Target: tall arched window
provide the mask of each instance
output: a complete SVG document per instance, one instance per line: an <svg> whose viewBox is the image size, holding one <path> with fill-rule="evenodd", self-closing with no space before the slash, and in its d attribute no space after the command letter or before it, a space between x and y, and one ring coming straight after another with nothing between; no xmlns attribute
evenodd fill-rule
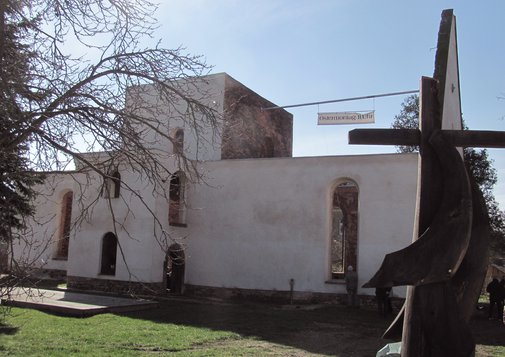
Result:
<svg viewBox="0 0 505 357"><path fill-rule="evenodd" d="M110 177L106 177L104 181L104 189L103 196L106 198L118 198L120 195L121 180L121 176L119 172L116 170L108 175Z"/></svg>
<svg viewBox="0 0 505 357"><path fill-rule="evenodd" d="M357 271L357 253L358 231L358 188L356 184L349 179L337 185L333 193L332 201L331 214L332 229L331 232L331 277L335 279L339 279L343 278L348 266L353 266L354 270Z"/></svg>
<svg viewBox="0 0 505 357"><path fill-rule="evenodd" d="M115 275L116 267L117 245L117 238L115 234L109 232L103 237L102 244L101 265L100 274L105 275Z"/></svg>
<svg viewBox="0 0 505 357"><path fill-rule="evenodd" d="M184 193L184 188L185 178L184 173L178 172L171 176L170 180L169 195L169 224L179 226L185 226L185 216Z"/></svg>
<svg viewBox="0 0 505 357"><path fill-rule="evenodd" d="M72 204L73 202L73 191L69 191L64 194L61 203L60 225L59 230L59 238L57 247L56 258L59 259L68 259L68 254L69 242L71 227Z"/></svg>

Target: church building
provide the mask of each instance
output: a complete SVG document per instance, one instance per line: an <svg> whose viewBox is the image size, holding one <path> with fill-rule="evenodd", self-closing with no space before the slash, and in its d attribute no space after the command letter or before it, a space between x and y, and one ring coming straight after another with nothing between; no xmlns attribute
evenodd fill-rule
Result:
<svg viewBox="0 0 505 357"><path fill-rule="evenodd" d="M173 107L155 117L172 140L159 136L147 126L137 128L148 148L165 160L169 176L166 181L168 195L160 195L158 188L129 162L118 160L109 163L107 179L84 167L83 162L75 161L75 172L47 174L46 183L37 188L36 213L21 241L15 242L13 255L20 264L37 268L46 273L60 273L66 276L68 288L97 291L164 294L171 293L194 295L309 301L331 300L346 293L344 280L347 267L352 266L359 276L359 295L374 295L374 290L360 288L377 271L385 254L406 247L411 243L415 217L418 162L418 154L383 154L315 157L292 157L293 116L283 109L261 110L274 105L224 73L203 76L198 84L206 95L201 99L219 113L219 130L213 130L203 117L201 125L187 126ZM141 108L156 100L155 87L146 85L130 89L125 105ZM173 160L178 152L183 152L195 166L189 169L199 173L199 180L191 180L185 166ZM85 153L82 157L89 163L103 163L109 154L105 152ZM395 287L395 296L404 296L406 290Z"/></svg>

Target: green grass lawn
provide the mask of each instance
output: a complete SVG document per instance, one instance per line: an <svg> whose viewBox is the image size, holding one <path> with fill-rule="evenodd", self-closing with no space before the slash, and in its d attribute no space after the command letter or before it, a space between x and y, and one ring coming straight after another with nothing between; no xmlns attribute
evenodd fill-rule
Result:
<svg viewBox="0 0 505 357"><path fill-rule="evenodd" d="M176 356L375 356L375 352L389 341L380 340L380 336L391 320L382 318L372 309L350 309L343 306L333 305L320 306L313 309L252 304L221 304L205 302L169 301L161 303L158 309L121 314L104 314L86 318L63 317L28 309L13 308L0 327L0 355L17 356L66 356L73 355L111 356L167 355ZM480 316L474 325L474 332L478 345L477 356L505 356L505 327Z"/></svg>
<svg viewBox="0 0 505 357"><path fill-rule="evenodd" d="M238 335L229 331L222 331L206 328L159 322L131 317L108 314L99 315L88 318L72 318L57 316L33 310L13 308L7 320L8 325L17 329L12 335L0 335L0 352L12 356L42 355L55 356L82 355L105 356L124 356L146 354L153 352L172 352L178 355L185 355L187 351L192 351L194 356L215 355L212 351L207 351L203 346L232 339L239 339Z"/></svg>

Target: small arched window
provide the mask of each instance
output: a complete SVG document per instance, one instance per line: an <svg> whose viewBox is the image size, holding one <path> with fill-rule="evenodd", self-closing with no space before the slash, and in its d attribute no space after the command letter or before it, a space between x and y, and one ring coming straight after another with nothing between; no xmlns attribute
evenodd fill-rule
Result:
<svg viewBox="0 0 505 357"><path fill-rule="evenodd" d="M274 157L274 151L275 153L274 146L274 142L272 138L270 137L265 137L265 153L264 151L265 157L270 158Z"/></svg>
<svg viewBox="0 0 505 357"><path fill-rule="evenodd" d="M116 269L117 243L118 245L116 234L109 232L105 234L102 240L101 265L100 274L105 275L115 275Z"/></svg>
<svg viewBox="0 0 505 357"><path fill-rule="evenodd" d="M121 176L118 170L113 171L115 172L110 173L108 177L105 178L104 183L104 187L103 196L106 198L119 198L120 194L121 184Z"/></svg>
<svg viewBox="0 0 505 357"><path fill-rule="evenodd" d="M184 145L184 130L181 128L179 128L175 130L172 143L173 143L173 153L176 154L181 154L183 153Z"/></svg>
<svg viewBox="0 0 505 357"><path fill-rule="evenodd" d="M357 252L358 230L358 188L356 184L349 179L337 185L333 192L331 212L331 273L331 277L335 279L339 279L343 278L348 266L353 266L354 270L357 271Z"/></svg>
<svg viewBox="0 0 505 357"><path fill-rule="evenodd" d="M116 170L112 175L113 194L113 198L119 198L120 194L121 181L121 177L120 173Z"/></svg>
<svg viewBox="0 0 505 357"><path fill-rule="evenodd" d="M64 194L61 203L60 223L59 230L59 238L57 248L56 259L68 259L68 254L69 242L71 227L72 206L73 200L73 192L69 191Z"/></svg>
<svg viewBox="0 0 505 357"><path fill-rule="evenodd" d="M177 226L185 226L185 215L184 192L185 177L182 172L178 172L171 176L170 180L169 193L169 224Z"/></svg>

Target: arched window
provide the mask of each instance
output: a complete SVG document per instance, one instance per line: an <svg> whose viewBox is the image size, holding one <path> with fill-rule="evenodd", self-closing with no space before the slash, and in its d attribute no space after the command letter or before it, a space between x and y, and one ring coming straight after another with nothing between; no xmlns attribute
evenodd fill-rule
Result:
<svg viewBox="0 0 505 357"><path fill-rule="evenodd" d="M274 151L275 153L274 146L274 142L272 138L270 137L265 137L265 157L270 158L274 157Z"/></svg>
<svg viewBox="0 0 505 357"><path fill-rule="evenodd" d="M112 174L113 198L119 198L120 194L121 180L121 176L120 174L117 170Z"/></svg>
<svg viewBox="0 0 505 357"><path fill-rule="evenodd" d="M56 259L68 259L68 254L69 242L71 227L72 204L73 202L73 191L69 191L64 194L61 203L60 225L59 230L59 238L57 248Z"/></svg>
<svg viewBox="0 0 505 357"><path fill-rule="evenodd" d="M121 180L121 176L119 172L116 170L108 175L110 177L106 177L104 181L104 187L103 196L106 198L118 198L120 195Z"/></svg>
<svg viewBox="0 0 505 357"><path fill-rule="evenodd" d="M101 265L100 274L105 275L115 275L116 267L117 245L117 238L115 234L109 232L103 237L102 244Z"/></svg>
<svg viewBox="0 0 505 357"><path fill-rule="evenodd" d="M343 278L348 266L353 266L354 270L357 271L357 253L358 231L358 187L354 182L347 180L337 185L333 193L331 212L331 220L332 224L331 237L331 277L335 279L339 279Z"/></svg>
<svg viewBox="0 0 505 357"><path fill-rule="evenodd" d="M185 215L184 192L184 185L185 177L182 172L178 172L171 176L170 180L169 195L169 224L179 226L185 226Z"/></svg>
<svg viewBox="0 0 505 357"><path fill-rule="evenodd" d="M184 130L181 128L177 128L179 129L176 129L173 135L173 142L172 140L173 146L173 153L177 154L181 154L183 153L184 143Z"/></svg>

